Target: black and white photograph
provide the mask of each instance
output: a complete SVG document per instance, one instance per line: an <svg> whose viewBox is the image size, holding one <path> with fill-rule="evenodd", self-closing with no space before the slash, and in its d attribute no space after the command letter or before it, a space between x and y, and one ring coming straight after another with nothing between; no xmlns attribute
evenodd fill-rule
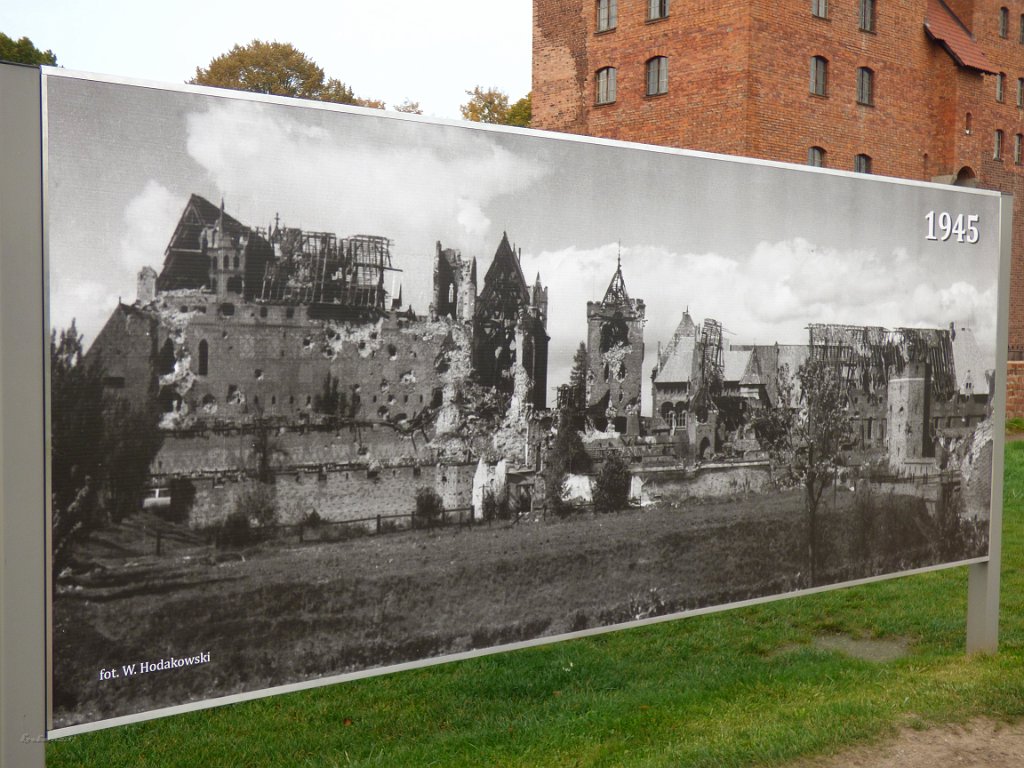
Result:
<svg viewBox="0 0 1024 768"><path fill-rule="evenodd" d="M984 559L989 550L1000 245L999 194L519 129L489 127L188 87L142 86L51 70L44 76L48 309L52 606L52 719L56 731L183 705L635 624L718 606Z"/></svg>

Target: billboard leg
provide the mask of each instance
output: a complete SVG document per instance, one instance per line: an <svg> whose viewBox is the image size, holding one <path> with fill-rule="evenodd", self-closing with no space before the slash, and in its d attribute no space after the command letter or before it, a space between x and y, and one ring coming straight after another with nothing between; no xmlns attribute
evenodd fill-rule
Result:
<svg viewBox="0 0 1024 768"><path fill-rule="evenodd" d="M42 768L45 764L46 705L45 554L46 514L43 471L43 373L45 336L42 312L41 108L40 69L0 64L0 690L0 768Z"/></svg>
<svg viewBox="0 0 1024 768"><path fill-rule="evenodd" d="M997 560L993 563L982 563L969 566L967 628L967 653L995 653L998 649L999 589L999 569Z"/></svg>

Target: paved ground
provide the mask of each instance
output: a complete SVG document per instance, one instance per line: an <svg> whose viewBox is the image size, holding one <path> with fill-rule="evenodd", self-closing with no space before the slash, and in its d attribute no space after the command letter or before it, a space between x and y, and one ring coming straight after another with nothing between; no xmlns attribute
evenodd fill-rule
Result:
<svg viewBox="0 0 1024 768"><path fill-rule="evenodd" d="M921 731L906 729L893 740L876 746L856 748L826 759L798 761L790 768L1021 768L1024 764L1024 722L1012 724L998 723L986 720L977 720L964 725Z"/></svg>

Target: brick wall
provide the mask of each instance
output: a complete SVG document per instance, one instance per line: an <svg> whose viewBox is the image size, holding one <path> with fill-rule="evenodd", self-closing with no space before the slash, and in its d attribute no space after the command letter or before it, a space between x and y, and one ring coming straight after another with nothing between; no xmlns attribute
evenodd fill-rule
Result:
<svg viewBox="0 0 1024 768"><path fill-rule="evenodd" d="M995 100L995 76L961 68L924 31L928 0L889 0L877 3L875 31L859 30L858 2L830 2L828 19L813 17L809 0L759 2L694 0L674 3L669 18L652 22L646 20L646 2L620 2L615 30L596 31L596 3L591 0L535 0L533 58L534 127L804 164L811 146L823 147L828 167L852 171L858 153L871 157L873 173L915 179L955 178L964 168L979 186L1016 195L1010 294L1009 348L1024 357L1024 166L1014 163L1014 135L1024 133L1024 108L1017 106L1017 80L1024 76L1024 49L1020 31L1024 0L956 0L950 4L984 50L994 70L1006 73L1004 101ZM645 62L653 56L668 56L669 93L645 96ZM603 67L617 68L617 94L613 104L596 105L596 72ZM828 91L825 97L809 94L810 58L817 55L829 60ZM865 66L874 72L874 105L857 104L857 70ZM1004 132L1003 158L993 159L994 130ZM998 35L999 9L1009 9L1008 37ZM971 132L966 131L967 113L971 114Z"/></svg>
<svg viewBox="0 0 1024 768"><path fill-rule="evenodd" d="M1024 361L1009 361L1008 366L1006 404L1006 419L1012 419L1017 418L1024 419Z"/></svg>

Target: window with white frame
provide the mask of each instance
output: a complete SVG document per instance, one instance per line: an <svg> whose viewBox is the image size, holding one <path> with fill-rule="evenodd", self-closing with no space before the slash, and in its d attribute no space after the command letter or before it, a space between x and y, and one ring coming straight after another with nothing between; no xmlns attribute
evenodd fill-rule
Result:
<svg viewBox="0 0 1024 768"><path fill-rule="evenodd" d="M824 96L827 94L827 86L828 60L820 56L813 56L810 61L810 92L815 95Z"/></svg>
<svg viewBox="0 0 1024 768"><path fill-rule="evenodd" d="M869 68L863 67L858 69L857 78L857 102L864 105L873 105L874 85L874 72Z"/></svg>
<svg viewBox="0 0 1024 768"><path fill-rule="evenodd" d="M617 0L598 0L597 5L597 29L599 32L606 31L613 29L617 26Z"/></svg>
<svg viewBox="0 0 1024 768"><path fill-rule="evenodd" d="M669 0L648 0L648 20L656 20L666 18L669 14Z"/></svg>
<svg viewBox="0 0 1024 768"><path fill-rule="evenodd" d="M828 12L828 4L827 0L812 0L811 5L812 15L821 18L827 18Z"/></svg>
<svg viewBox="0 0 1024 768"><path fill-rule="evenodd" d="M663 56L656 56L646 62L646 93L648 96L664 94L668 92L668 58Z"/></svg>
<svg viewBox="0 0 1024 768"><path fill-rule="evenodd" d="M875 4L874 0L860 0L859 9L859 25L861 30L871 32L875 31Z"/></svg>
<svg viewBox="0 0 1024 768"><path fill-rule="evenodd" d="M612 67L605 67L597 71L597 87L596 100L598 104L607 104L616 101L616 68Z"/></svg>

